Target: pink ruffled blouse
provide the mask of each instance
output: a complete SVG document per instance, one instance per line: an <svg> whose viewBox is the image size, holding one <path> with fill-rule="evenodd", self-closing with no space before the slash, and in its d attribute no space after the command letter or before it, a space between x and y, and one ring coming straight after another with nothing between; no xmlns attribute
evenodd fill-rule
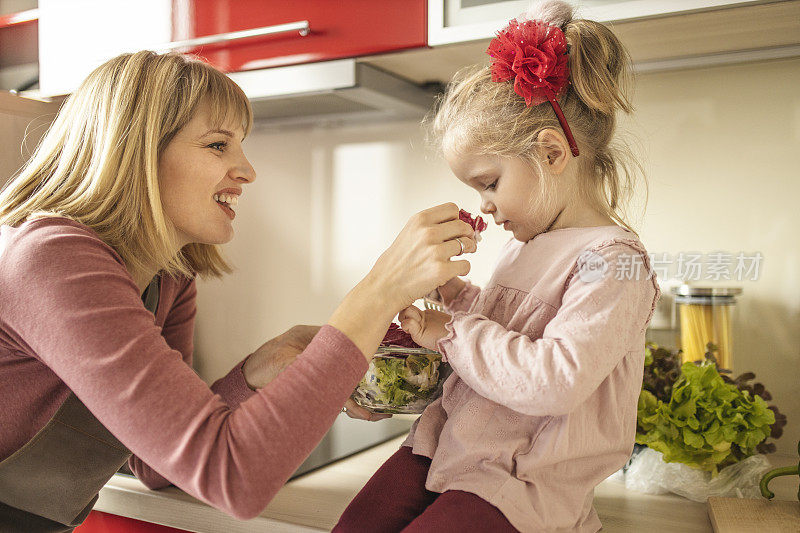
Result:
<svg viewBox="0 0 800 533"><path fill-rule="evenodd" d="M635 234L619 226L553 229L525 243L512 240L503 250L493 276L483 291L469 283L447 307L454 317L447 325L448 335L439 342L439 349L454 371L445 383L443 396L428 407L415 424L404 445L412 447L413 452L433 459L425 487L432 491L461 490L473 493L496 506L520 532L596 532L602 526L592 505L594 487L626 463L634 444L637 400L642 385L645 333L660 294L646 250Z"/></svg>

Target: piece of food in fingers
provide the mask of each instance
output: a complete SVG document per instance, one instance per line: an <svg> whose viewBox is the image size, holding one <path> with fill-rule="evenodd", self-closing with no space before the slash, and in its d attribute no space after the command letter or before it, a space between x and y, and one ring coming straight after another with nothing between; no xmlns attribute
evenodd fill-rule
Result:
<svg viewBox="0 0 800 533"><path fill-rule="evenodd" d="M353 393L351 397L358 405L374 413L411 414L418 414L441 395L443 383L450 372L449 364L443 363L441 355L437 352L421 347L412 340L409 334L396 324L392 323L388 332L372 359L366 374Z"/></svg>
<svg viewBox="0 0 800 533"><path fill-rule="evenodd" d="M466 210L460 209L459 212L459 219L467 223L472 227L475 232L474 235L476 241L480 241L481 238L480 233L484 231L489 225L483 220L481 216L474 216Z"/></svg>
<svg viewBox="0 0 800 533"><path fill-rule="evenodd" d="M396 323L392 322L389 326L389 328L380 346L396 346L412 348L421 348L413 339L409 333L405 331Z"/></svg>

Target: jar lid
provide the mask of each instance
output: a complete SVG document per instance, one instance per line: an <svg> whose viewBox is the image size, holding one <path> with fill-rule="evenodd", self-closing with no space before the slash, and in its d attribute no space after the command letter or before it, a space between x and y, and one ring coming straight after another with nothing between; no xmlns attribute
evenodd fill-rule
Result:
<svg viewBox="0 0 800 533"><path fill-rule="evenodd" d="M683 296L704 296L723 297L728 296L730 297L742 294L742 288L738 287L708 286L696 286L685 284L679 285L681 286L671 288L671 292L676 295Z"/></svg>

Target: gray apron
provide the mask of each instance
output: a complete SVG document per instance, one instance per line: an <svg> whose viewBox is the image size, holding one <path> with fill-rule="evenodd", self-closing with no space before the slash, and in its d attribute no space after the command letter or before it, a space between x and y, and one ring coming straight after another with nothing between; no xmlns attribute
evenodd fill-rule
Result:
<svg viewBox="0 0 800 533"><path fill-rule="evenodd" d="M85 520L97 500L99 491L105 484L127 461L131 454L91 413L72 391L47 424L27 443L0 463L0 533L43 533L70 532ZM155 276L141 297L147 309L155 314L159 299L159 276Z"/></svg>

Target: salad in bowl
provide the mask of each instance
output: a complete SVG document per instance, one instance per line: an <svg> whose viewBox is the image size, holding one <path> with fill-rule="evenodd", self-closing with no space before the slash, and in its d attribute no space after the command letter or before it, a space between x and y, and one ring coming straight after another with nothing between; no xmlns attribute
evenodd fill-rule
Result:
<svg viewBox="0 0 800 533"><path fill-rule="evenodd" d="M418 414L441 395L442 385L450 372L449 365L443 363L440 353L418 346L406 332L393 323L381 345L370 362L368 370L351 397L359 405L372 412L398 414Z"/></svg>

